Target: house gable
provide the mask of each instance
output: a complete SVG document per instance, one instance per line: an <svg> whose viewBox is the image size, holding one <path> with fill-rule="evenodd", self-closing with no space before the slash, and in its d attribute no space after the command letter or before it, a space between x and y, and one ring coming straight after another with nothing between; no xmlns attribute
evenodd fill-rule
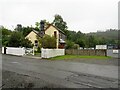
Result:
<svg viewBox="0 0 120 90"><path fill-rule="evenodd" d="M56 32L57 36L59 35L59 31L53 26L52 25L48 26L49 27L45 30L45 34L52 36L54 36L54 32ZM59 38L58 36L57 38Z"/></svg>
<svg viewBox="0 0 120 90"><path fill-rule="evenodd" d="M33 45L35 43L35 39L36 41L37 39L38 34L33 31L32 31L24 38L26 38L32 42Z"/></svg>

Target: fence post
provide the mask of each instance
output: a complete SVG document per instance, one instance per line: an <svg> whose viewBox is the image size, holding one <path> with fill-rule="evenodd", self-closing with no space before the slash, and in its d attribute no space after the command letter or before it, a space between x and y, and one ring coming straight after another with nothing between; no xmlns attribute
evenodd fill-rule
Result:
<svg viewBox="0 0 120 90"><path fill-rule="evenodd" d="M33 57L35 55L34 50L34 45L33 48Z"/></svg>

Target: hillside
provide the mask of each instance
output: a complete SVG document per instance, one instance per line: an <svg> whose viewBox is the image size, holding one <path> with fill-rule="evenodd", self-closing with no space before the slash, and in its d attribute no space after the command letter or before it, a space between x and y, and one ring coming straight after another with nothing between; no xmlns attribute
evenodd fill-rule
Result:
<svg viewBox="0 0 120 90"><path fill-rule="evenodd" d="M106 39L111 39L118 40L118 37L120 30L112 29L108 29L110 30L102 31L98 31L95 33L88 33L88 35L93 35L98 37L102 37Z"/></svg>

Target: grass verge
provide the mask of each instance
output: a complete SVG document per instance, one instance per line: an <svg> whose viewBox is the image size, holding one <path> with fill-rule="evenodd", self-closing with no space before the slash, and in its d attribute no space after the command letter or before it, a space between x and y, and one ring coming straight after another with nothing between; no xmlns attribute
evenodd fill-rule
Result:
<svg viewBox="0 0 120 90"><path fill-rule="evenodd" d="M57 56L49 59L47 60L61 60L74 59L82 59L80 58L89 59L110 59L112 57L100 56L86 56L74 55L65 55L61 56Z"/></svg>

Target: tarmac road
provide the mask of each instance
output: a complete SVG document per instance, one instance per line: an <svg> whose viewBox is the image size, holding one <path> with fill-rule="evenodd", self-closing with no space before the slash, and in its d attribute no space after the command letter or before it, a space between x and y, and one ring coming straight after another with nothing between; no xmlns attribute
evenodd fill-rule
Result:
<svg viewBox="0 0 120 90"><path fill-rule="evenodd" d="M37 59L33 59L22 57L13 56L7 55L2 55L2 71L3 69L2 78L2 88L23 88L27 87L34 88L118 88L118 68L117 66L107 65L102 65L90 64L75 62L56 61L41 60Z"/></svg>

